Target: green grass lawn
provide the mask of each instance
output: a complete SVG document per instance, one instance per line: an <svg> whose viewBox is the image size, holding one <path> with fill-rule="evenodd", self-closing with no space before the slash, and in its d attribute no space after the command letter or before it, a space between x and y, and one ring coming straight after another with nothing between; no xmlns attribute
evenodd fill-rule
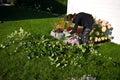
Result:
<svg viewBox="0 0 120 80"><path fill-rule="evenodd" d="M120 46L120 45L110 42L106 42L108 43L101 44L101 47L100 45L99 51L103 54L107 56L113 57L114 60L115 58L115 60L120 62L120 48L119 50Z"/></svg>
<svg viewBox="0 0 120 80"><path fill-rule="evenodd" d="M32 59L29 60L24 53L21 52L17 54L9 55L9 53L7 53L7 50L1 50L0 48L0 80L64 80L68 78L69 77L81 77L83 72L78 67L70 66L67 67L62 69L57 68L53 65L50 64L50 60L48 58L44 57ZM44 12L37 12L33 10L29 9L17 8L12 7L7 7L6 11L5 9L4 12L4 23L1 23L0 26L0 43L4 42L7 38L6 39L7 35L11 34L14 30L18 30L21 27L26 31L31 33L34 34L49 35L50 32L53 28L54 22L59 18ZM105 42L107 43L102 43L98 48L99 52L104 55L110 57L112 57L113 60L119 64L118 66L114 68L115 67L110 66L108 72L104 73L106 71L103 71L103 74L100 75L104 76L99 80L118 80L120 79L119 74L120 76L120 49L120 45L115 44L111 42ZM102 72L102 69L97 69L101 72ZM106 78L104 77L110 77L110 79ZM110 75L114 75L113 77ZM84 67L83 70L84 72ZM114 73L109 73L112 72Z"/></svg>

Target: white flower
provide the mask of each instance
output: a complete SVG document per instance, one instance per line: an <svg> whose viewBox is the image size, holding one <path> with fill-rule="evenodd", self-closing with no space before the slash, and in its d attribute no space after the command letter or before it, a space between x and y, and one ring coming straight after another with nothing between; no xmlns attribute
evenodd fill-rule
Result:
<svg viewBox="0 0 120 80"><path fill-rule="evenodd" d="M105 37L105 41L106 40L109 38Z"/></svg>
<svg viewBox="0 0 120 80"><path fill-rule="evenodd" d="M108 39L112 39L113 37L110 35L108 35Z"/></svg>
<svg viewBox="0 0 120 80"><path fill-rule="evenodd" d="M96 38L95 36L95 42L99 41L98 40L97 36Z"/></svg>
<svg viewBox="0 0 120 80"><path fill-rule="evenodd" d="M113 27L109 24L107 24L107 28L110 29Z"/></svg>
<svg viewBox="0 0 120 80"><path fill-rule="evenodd" d="M100 35L100 34L97 30L96 35Z"/></svg>
<svg viewBox="0 0 120 80"><path fill-rule="evenodd" d="M89 40L92 40L93 38L94 37L90 37Z"/></svg>
<svg viewBox="0 0 120 80"><path fill-rule="evenodd" d="M101 38L98 38L98 42L101 42Z"/></svg>
<svg viewBox="0 0 120 80"><path fill-rule="evenodd" d="M101 27L103 27L107 26L106 25L105 21L104 23L103 21L101 25L103 26Z"/></svg>
<svg viewBox="0 0 120 80"><path fill-rule="evenodd" d="M101 37L101 40L104 41L106 39L103 37Z"/></svg>
<svg viewBox="0 0 120 80"><path fill-rule="evenodd" d="M102 27L102 32L106 32L107 28L106 30L106 27Z"/></svg>

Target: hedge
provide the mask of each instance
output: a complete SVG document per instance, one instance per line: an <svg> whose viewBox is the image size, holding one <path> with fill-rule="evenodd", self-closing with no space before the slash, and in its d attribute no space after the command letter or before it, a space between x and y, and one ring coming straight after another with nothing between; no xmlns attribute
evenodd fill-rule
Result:
<svg viewBox="0 0 120 80"><path fill-rule="evenodd" d="M67 0L16 0L14 1L15 5L19 6L23 5L21 6L33 6L34 4L39 5L40 5L40 9L46 11L49 9L49 11L53 12L54 13L62 14L66 13L67 7Z"/></svg>

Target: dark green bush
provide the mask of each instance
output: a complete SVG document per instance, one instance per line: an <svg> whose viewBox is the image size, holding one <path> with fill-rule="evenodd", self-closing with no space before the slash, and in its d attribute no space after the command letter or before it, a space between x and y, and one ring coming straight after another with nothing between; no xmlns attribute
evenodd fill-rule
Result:
<svg viewBox="0 0 120 80"><path fill-rule="evenodd" d="M67 0L15 0L14 4L15 2L15 5L20 6L34 6L35 3L37 6L40 5L40 9L45 11L49 11L55 13L61 14L66 13L67 7Z"/></svg>

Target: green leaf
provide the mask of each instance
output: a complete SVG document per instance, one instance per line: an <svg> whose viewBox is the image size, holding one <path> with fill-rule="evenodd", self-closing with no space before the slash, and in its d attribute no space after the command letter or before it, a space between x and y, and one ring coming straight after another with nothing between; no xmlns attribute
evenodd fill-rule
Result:
<svg viewBox="0 0 120 80"><path fill-rule="evenodd" d="M59 67L60 65L60 63L56 64L56 67Z"/></svg>
<svg viewBox="0 0 120 80"><path fill-rule="evenodd" d="M78 45L78 46L81 50L83 48L82 45Z"/></svg>

